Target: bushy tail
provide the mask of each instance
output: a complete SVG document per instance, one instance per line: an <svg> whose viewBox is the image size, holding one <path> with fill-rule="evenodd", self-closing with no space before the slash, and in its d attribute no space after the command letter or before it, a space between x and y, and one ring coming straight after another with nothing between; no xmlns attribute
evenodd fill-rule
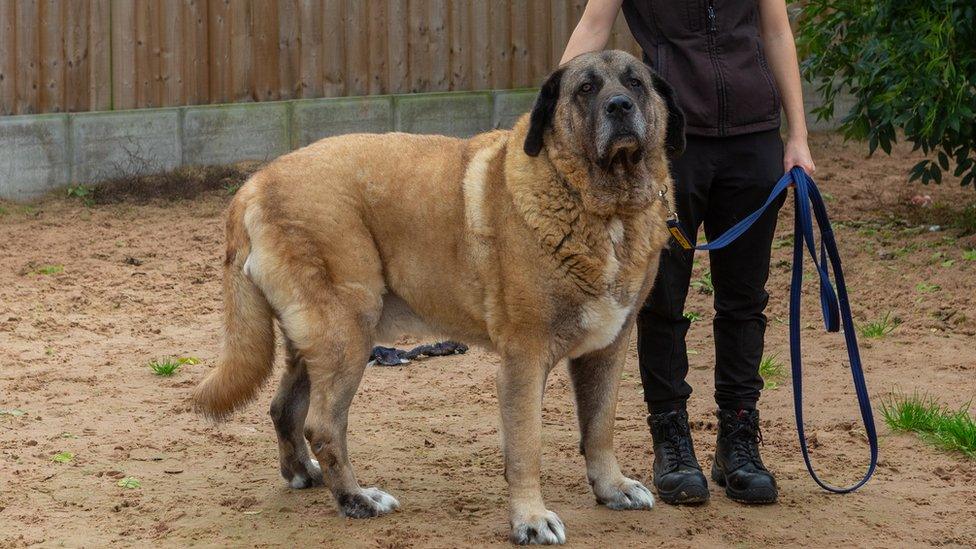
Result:
<svg viewBox="0 0 976 549"><path fill-rule="evenodd" d="M243 216L246 205L245 193L239 192L230 206L227 221L227 255L225 260L223 281L224 309L222 350L217 366L196 388L193 397L195 410L219 421L254 397L257 391L272 372L275 355L275 340L272 311L262 292L244 273L244 264L250 252L250 241L243 223Z"/></svg>

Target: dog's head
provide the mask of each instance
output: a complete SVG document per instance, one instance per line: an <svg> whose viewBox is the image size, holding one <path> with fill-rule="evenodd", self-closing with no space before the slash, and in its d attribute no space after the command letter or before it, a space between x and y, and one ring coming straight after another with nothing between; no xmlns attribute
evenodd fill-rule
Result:
<svg viewBox="0 0 976 549"><path fill-rule="evenodd" d="M551 74L544 83L530 117L530 124L524 144L525 154L537 156L547 147L551 157L567 155L584 160L589 172L585 188L578 189L596 207L629 204L638 207L650 199L650 174L661 169L657 165L680 155L684 149L684 116L676 104L672 88L631 54L617 50L585 54L577 57Z"/></svg>

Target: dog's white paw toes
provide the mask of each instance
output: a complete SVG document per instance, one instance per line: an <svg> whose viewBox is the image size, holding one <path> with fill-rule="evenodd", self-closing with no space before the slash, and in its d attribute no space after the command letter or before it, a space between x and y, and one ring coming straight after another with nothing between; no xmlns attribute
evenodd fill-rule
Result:
<svg viewBox="0 0 976 549"><path fill-rule="evenodd" d="M283 474L288 482L289 487L293 489L304 489L324 485L324 480L322 472L318 462L314 459L310 459L309 463L305 464L296 472L286 474L283 469ZM287 474L291 474L290 478Z"/></svg>
<svg viewBox="0 0 976 549"><path fill-rule="evenodd" d="M654 504L654 498L649 489L639 482L624 477L622 480L599 490L595 486L594 491L598 502L613 510L630 510L651 509Z"/></svg>
<svg viewBox="0 0 976 549"><path fill-rule="evenodd" d="M523 519L513 520L510 540L517 545L539 544L566 544L565 526L557 515L549 510L541 514L528 516Z"/></svg>
<svg viewBox="0 0 976 549"><path fill-rule="evenodd" d="M399 502L391 495L375 487L362 489L357 492L341 493L337 495L337 502L342 515L353 518L369 518L387 514L399 508Z"/></svg>

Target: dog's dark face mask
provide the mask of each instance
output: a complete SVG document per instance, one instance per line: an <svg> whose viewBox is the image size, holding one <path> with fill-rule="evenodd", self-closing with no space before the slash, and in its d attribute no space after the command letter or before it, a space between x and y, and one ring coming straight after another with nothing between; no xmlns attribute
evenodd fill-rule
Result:
<svg viewBox="0 0 976 549"><path fill-rule="evenodd" d="M590 189L580 189L603 201L620 202L646 199L649 171L655 171L655 164L675 158L684 151L684 116L677 106L672 88L632 55L621 51L606 51L579 56L551 74L543 85L531 115L530 126L524 145L525 154L536 157L548 147L551 158L553 152L585 159L590 171Z"/></svg>

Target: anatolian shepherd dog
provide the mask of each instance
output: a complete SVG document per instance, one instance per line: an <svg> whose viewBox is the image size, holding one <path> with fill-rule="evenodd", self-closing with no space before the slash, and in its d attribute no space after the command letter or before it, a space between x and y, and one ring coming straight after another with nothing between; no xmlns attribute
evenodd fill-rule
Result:
<svg viewBox="0 0 976 549"><path fill-rule="evenodd" d="M270 410L279 442L281 473L293 488L327 485L344 516L373 517L399 508L396 498L376 488L361 488L348 459L346 435L349 409L374 343L405 334L442 335L495 349L503 360L497 378L505 472L510 492L511 540L518 543L564 543L563 522L544 505L539 486L543 391L549 371L566 357L574 388L586 474L597 501L612 509L648 509L654 500L647 487L622 475L612 445L618 383L636 311L649 293L668 234L666 201L671 199L668 159L684 150L683 121L669 86L629 53L610 51L581 55L547 77L531 114L523 116L511 131L492 131L467 139L402 134L350 135L325 139L274 161L253 176L237 193L229 208L224 273L224 341L218 365L194 392L197 409L219 419L250 400L274 367L276 318L287 344L287 366Z"/></svg>

